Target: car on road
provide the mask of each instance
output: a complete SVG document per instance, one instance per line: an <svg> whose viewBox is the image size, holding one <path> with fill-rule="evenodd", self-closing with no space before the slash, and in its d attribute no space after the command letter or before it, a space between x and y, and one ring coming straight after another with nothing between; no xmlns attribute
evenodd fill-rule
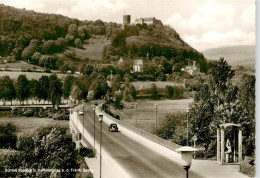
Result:
<svg viewBox="0 0 260 178"><path fill-rule="evenodd" d="M118 132L118 128L116 123L111 123L109 127L109 131L112 132Z"/></svg>
<svg viewBox="0 0 260 178"><path fill-rule="evenodd" d="M80 110L79 113L79 115L83 115L83 110Z"/></svg>

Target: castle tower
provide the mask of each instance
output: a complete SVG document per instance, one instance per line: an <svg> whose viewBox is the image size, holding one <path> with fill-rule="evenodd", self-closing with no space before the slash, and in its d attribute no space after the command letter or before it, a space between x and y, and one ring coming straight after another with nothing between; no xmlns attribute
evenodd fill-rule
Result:
<svg viewBox="0 0 260 178"><path fill-rule="evenodd" d="M123 15L123 25L126 26L124 25L129 25L131 22L131 16L129 15Z"/></svg>

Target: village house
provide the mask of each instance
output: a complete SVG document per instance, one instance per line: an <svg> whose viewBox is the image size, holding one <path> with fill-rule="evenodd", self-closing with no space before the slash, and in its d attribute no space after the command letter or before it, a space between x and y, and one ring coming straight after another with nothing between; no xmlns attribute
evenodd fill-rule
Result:
<svg viewBox="0 0 260 178"><path fill-rule="evenodd" d="M123 65L124 63L124 61L122 57L121 56L118 62L118 65Z"/></svg>
<svg viewBox="0 0 260 178"><path fill-rule="evenodd" d="M189 73L190 75L194 75L200 73L200 69L199 66L196 65L196 61L193 61L193 63L191 66L189 62L187 67L186 65L185 67L181 69L181 71L185 71Z"/></svg>
<svg viewBox="0 0 260 178"><path fill-rule="evenodd" d="M143 60L141 59L136 59L138 60L134 60L133 68L133 72L143 72Z"/></svg>

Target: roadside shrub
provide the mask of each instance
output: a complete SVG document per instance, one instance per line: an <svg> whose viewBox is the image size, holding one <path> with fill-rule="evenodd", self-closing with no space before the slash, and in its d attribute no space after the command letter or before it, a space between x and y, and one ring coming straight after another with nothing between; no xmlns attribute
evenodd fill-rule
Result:
<svg viewBox="0 0 260 178"><path fill-rule="evenodd" d="M0 148L15 148L16 146L17 138L16 134L17 128L14 124L10 123L6 123L8 124L4 124L0 125Z"/></svg>
<svg viewBox="0 0 260 178"><path fill-rule="evenodd" d="M154 130L154 133L158 136L164 139L171 140L175 143L179 144L181 145L186 144L186 124L185 113L179 112L177 113L172 113L165 116L165 118L161 119L160 120L157 130Z"/></svg>
<svg viewBox="0 0 260 178"><path fill-rule="evenodd" d="M90 158L94 158L95 156L95 154L93 150L92 149L83 147L84 148L80 148L79 152L81 156Z"/></svg>
<svg viewBox="0 0 260 178"><path fill-rule="evenodd" d="M72 171L63 171L61 170L73 169L79 169L79 164L77 161L77 153L74 149L71 138L66 136L67 127L55 126L49 126L38 129L36 133L32 136L28 135L24 135L19 137L18 147L19 147L21 151L7 157L4 163L4 169L21 169L26 168L33 169L37 170L33 172L16 172L6 173L5 177L75 177L76 172ZM39 169L56 169L62 171L57 173L51 172L46 172L36 171Z"/></svg>
<svg viewBox="0 0 260 178"><path fill-rule="evenodd" d="M23 133L19 135L18 136L18 140L16 146L18 150L22 151L29 150L34 148L34 141L31 134L27 133Z"/></svg>
<svg viewBox="0 0 260 178"><path fill-rule="evenodd" d="M69 111L65 110L60 110L51 117L55 120L69 120Z"/></svg>

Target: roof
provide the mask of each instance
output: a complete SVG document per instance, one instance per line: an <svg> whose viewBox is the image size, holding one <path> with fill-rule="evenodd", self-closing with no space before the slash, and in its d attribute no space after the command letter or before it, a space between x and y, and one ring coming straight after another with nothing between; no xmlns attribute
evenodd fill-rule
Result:
<svg viewBox="0 0 260 178"><path fill-rule="evenodd" d="M155 17L150 17L146 18L141 18L145 21L151 21L155 19Z"/></svg>
<svg viewBox="0 0 260 178"><path fill-rule="evenodd" d="M122 57L121 56L118 62L120 63L123 63L124 61Z"/></svg>
<svg viewBox="0 0 260 178"><path fill-rule="evenodd" d="M223 124L218 125L222 128L224 128L232 126L241 127L241 124L227 123Z"/></svg>
<svg viewBox="0 0 260 178"><path fill-rule="evenodd" d="M141 59L136 59L138 60L134 60L134 65L143 65L143 60Z"/></svg>

